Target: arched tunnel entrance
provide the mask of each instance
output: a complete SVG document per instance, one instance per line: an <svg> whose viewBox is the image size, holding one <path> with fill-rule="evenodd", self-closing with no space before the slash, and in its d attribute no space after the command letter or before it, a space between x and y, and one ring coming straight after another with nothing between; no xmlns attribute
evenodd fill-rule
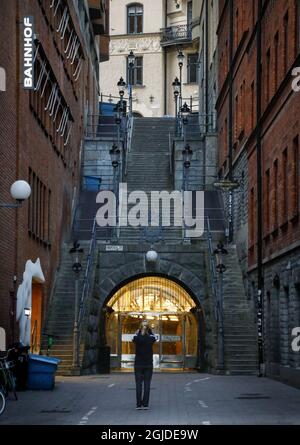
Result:
<svg viewBox="0 0 300 445"><path fill-rule="evenodd" d="M134 363L134 345L132 341L133 336L139 327L142 320L147 319L157 338L154 348L154 368L158 370L179 370L201 368L204 351L204 335L202 310L191 295L178 283L168 278L161 276L146 276L134 279L126 283L110 296L104 306L105 320L104 326L107 346L110 346L110 356L111 369L132 370Z"/></svg>

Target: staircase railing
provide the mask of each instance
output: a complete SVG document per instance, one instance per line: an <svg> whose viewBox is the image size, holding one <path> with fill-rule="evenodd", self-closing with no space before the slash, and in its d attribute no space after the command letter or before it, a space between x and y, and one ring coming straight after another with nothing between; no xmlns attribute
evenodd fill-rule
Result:
<svg viewBox="0 0 300 445"><path fill-rule="evenodd" d="M174 170L174 146L173 139L170 132L169 133L169 172L171 176L173 176Z"/></svg>
<svg viewBox="0 0 300 445"><path fill-rule="evenodd" d="M223 309L223 301L222 290L219 285L219 281L217 277L217 271L213 247L212 242L212 236L210 228L210 221L207 217L207 232L209 259L210 265L211 285L212 287L215 305L215 318L217 322L217 327L218 331L217 335L218 349L218 367L220 371L224 371L224 332ZM219 277L221 284L222 282L222 277L223 276Z"/></svg>
<svg viewBox="0 0 300 445"><path fill-rule="evenodd" d="M96 220L95 218L93 225L91 240L90 242L86 268L84 278L83 287L79 304L78 322L79 336L79 345L82 333L82 325L85 315L86 307L86 303L90 290L93 274L93 267L95 258L96 234L96 229L97 227Z"/></svg>
<svg viewBox="0 0 300 445"><path fill-rule="evenodd" d="M207 218L207 234L208 248L209 258L210 268L211 284L213 292L214 301L215 305L215 309L214 313L216 321L218 321L219 317L220 308L218 303L219 299L219 292L218 285L217 272L216 265L213 248L212 241L212 235L210 227L210 220L211 219Z"/></svg>
<svg viewBox="0 0 300 445"><path fill-rule="evenodd" d="M127 174L128 160L128 156L131 150L132 139L133 125L133 117L131 114L127 116L126 130L125 145L125 151L124 168L124 172L126 176Z"/></svg>

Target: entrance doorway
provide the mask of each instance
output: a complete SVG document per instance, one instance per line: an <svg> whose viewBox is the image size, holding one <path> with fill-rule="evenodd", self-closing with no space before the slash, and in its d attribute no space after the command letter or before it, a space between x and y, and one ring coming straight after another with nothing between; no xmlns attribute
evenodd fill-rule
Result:
<svg viewBox="0 0 300 445"><path fill-rule="evenodd" d="M111 367L117 369L132 369L134 365L135 344L131 341L135 333L139 328L143 319L148 321L157 339L153 348L154 356L153 360L155 369L165 370L192 369L196 367L199 353L198 346L198 323L195 314L196 305L190 295L178 284L164 277L151 276L137 279L126 285L116 292L106 305L106 340L111 349Z"/></svg>
<svg viewBox="0 0 300 445"><path fill-rule="evenodd" d="M31 339L30 337L31 352L38 354L40 353L41 345L41 339L42 317L42 284L33 282L32 285L32 298L31 321Z"/></svg>

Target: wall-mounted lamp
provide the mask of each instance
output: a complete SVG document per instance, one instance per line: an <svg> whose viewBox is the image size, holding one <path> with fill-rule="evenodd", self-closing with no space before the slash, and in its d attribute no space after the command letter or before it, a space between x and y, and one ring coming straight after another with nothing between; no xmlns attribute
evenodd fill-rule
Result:
<svg viewBox="0 0 300 445"><path fill-rule="evenodd" d="M273 286L277 289L281 288L280 287L280 278L278 274L276 273L273 279Z"/></svg>
<svg viewBox="0 0 300 445"><path fill-rule="evenodd" d="M26 307L25 309L24 307L24 315L29 318L31 315L31 309Z"/></svg>
<svg viewBox="0 0 300 445"><path fill-rule="evenodd" d="M147 262L152 263L152 264L157 262L158 258L158 254L157 252L153 250L149 250L146 254L146 258Z"/></svg>

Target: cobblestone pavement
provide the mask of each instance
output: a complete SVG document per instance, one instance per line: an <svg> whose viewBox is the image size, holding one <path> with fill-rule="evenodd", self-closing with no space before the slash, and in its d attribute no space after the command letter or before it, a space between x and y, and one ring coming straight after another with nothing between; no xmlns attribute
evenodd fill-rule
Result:
<svg viewBox="0 0 300 445"><path fill-rule="evenodd" d="M55 390L51 391L28 391L19 393L19 401L8 401L6 412L0 417L0 425L140 425L213 425L220 424L224 425L263 424L300 425L300 390L266 378L250 377L217 376L197 373L154 373L152 383L149 411L136 411L135 406L135 388L134 375L130 373L113 373L109 375L102 375L75 377L57 377Z"/></svg>

